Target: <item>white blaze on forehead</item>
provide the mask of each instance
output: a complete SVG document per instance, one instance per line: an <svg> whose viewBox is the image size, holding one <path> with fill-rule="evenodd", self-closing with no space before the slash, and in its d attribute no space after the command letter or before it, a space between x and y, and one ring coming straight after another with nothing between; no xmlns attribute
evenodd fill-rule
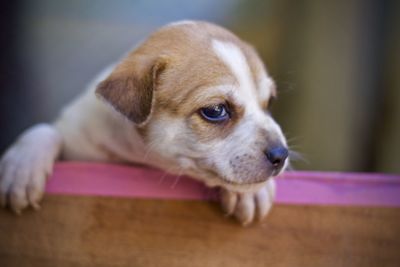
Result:
<svg viewBox="0 0 400 267"><path fill-rule="evenodd" d="M254 84L249 66L245 56L239 47L232 43L213 39L212 42L212 48L218 57L231 71L236 78L239 84L238 91L238 99L236 100L245 105L246 113L253 113L257 114L261 111L259 107L258 97L262 100L267 99L270 95L270 93L272 82L264 73L259 73L258 85ZM256 88L257 86L259 89L259 96Z"/></svg>
<svg viewBox="0 0 400 267"><path fill-rule="evenodd" d="M243 105L245 109L245 114L251 116L253 122L256 122L256 125L276 133L280 136L284 136L283 135L277 123L261 109L258 99L264 100L270 97L272 85L272 80L263 72L259 73L257 83L258 85L254 84L249 66L245 56L238 46L232 43L219 41L220 40L212 40L212 46L214 51L218 57L231 71L236 78L239 84L233 92L237 102ZM237 127L235 134L242 136L250 129L242 123L241 127ZM259 87L259 92L256 91L256 86Z"/></svg>
<svg viewBox="0 0 400 267"><path fill-rule="evenodd" d="M253 81L252 81L250 69L248 65L245 57L241 50L235 45L232 43L213 40L212 45L214 51L218 57L231 71L236 78L239 84L239 93L244 103L256 104L255 91L255 86Z"/></svg>
<svg viewBox="0 0 400 267"><path fill-rule="evenodd" d="M244 105L245 109L245 113L250 114L254 114L260 116L261 110L258 103L257 98L257 94L256 87L263 86L263 89L260 96L259 97L269 96L268 89L264 89L268 85L261 79L257 85L253 81L250 69L245 56L239 47L232 43L219 41L214 39L212 42L212 47L214 51L218 57L229 69L236 78L239 84L238 92L236 100L240 103Z"/></svg>

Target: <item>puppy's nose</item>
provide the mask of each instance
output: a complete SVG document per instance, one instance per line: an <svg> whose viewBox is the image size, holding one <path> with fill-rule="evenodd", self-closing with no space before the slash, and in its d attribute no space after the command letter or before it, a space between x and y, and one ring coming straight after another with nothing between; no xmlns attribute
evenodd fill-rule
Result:
<svg viewBox="0 0 400 267"><path fill-rule="evenodd" d="M287 158L289 153L288 149L282 146L278 146L280 147L277 147L267 150L265 154L266 154L267 158L272 165L276 168L278 168L282 167L284 163Z"/></svg>

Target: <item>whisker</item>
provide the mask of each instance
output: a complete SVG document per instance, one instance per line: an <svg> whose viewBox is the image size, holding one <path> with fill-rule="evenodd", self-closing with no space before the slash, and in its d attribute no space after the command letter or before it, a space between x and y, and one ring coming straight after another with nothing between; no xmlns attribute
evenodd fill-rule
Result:
<svg viewBox="0 0 400 267"><path fill-rule="evenodd" d="M285 139L287 140L287 143L288 147L292 148L297 147L299 147L299 143L301 143L300 141L304 138L296 137L292 137L290 138Z"/></svg>
<svg viewBox="0 0 400 267"><path fill-rule="evenodd" d="M166 172L165 170L164 173L159 179L158 184L161 185L165 178L168 174L167 170Z"/></svg>
<svg viewBox="0 0 400 267"><path fill-rule="evenodd" d="M293 151L297 151L299 147L300 148L302 147L299 145L290 145L288 146L289 150Z"/></svg>
<svg viewBox="0 0 400 267"><path fill-rule="evenodd" d="M168 169L164 170L163 175L161 175L159 179L158 184L162 184L162 183L167 175L172 173L169 172L175 168L172 167L170 168L166 168Z"/></svg>
<svg viewBox="0 0 400 267"><path fill-rule="evenodd" d="M155 141L150 143L149 144L146 149L145 156L144 154L143 160L146 160L150 153L153 149L158 143L159 142Z"/></svg>
<svg viewBox="0 0 400 267"><path fill-rule="evenodd" d="M300 140L300 138L298 137L289 137L291 138L287 138L287 142L289 143Z"/></svg>
<svg viewBox="0 0 400 267"><path fill-rule="evenodd" d="M289 151L289 157L291 161L300 161L307 164L311 164L310 163L307 159L302 153L295 151L291 149Z"/></svg>
<svg viewBox="0 0 400 267"><path fill-rule="evenodd" d="M180 170L179 173L174 182L171 186L170 189L174 189L178 183L182 175L182 170Z"/></svg>

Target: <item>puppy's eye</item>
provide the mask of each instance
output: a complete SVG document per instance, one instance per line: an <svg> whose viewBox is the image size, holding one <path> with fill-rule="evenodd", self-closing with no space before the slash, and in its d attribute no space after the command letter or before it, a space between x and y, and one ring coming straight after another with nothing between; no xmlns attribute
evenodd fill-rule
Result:
<svg viewBox="0 0 400 267"><path fill-rule="evenodd" d="M221 122L226 120L229 118L229 114L226 105L222 104L218 104L220 105L216 105L205 107L200 109L200 115L205 119L210 122Z"/></svg>

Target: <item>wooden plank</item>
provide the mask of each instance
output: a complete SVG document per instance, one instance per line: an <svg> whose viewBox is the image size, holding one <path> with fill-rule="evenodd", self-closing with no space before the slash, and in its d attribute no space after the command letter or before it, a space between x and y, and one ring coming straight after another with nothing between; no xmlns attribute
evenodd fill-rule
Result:
<svg viewBox="0 0 400 267"><path fill-rule="evenodd" d="M374 266L400 266L400 209L393 208L297 206L277 205L266 220L261 223L244 228L231 219L223 217L216 203L210 203L199 201L153 200L101 197L73 196L46 196L43 209L39 212L28 211L21 216L16 216L7 211L0 210L0 266L198 266Z"/></svg>

